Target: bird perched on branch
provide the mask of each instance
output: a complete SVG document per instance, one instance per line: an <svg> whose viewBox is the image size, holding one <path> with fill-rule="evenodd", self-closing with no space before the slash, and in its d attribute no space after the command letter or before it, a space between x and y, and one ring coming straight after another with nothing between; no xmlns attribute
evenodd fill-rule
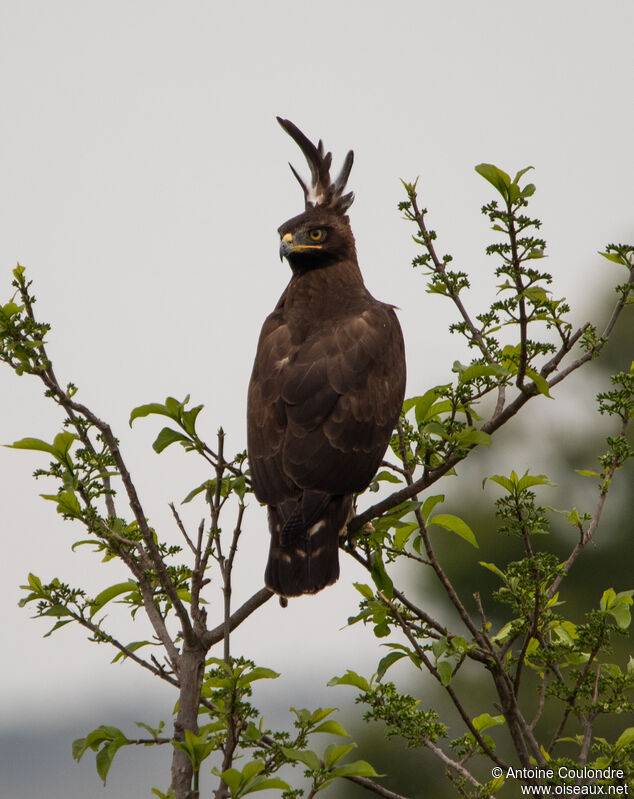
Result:
<svg viewBox="0 0 634 799"><path fill-rule="evenodd" d="M293 276L272 313L265 320L259 340L248 393L248 447L252 484L257 499L267 505L271 542L264 583L283 598L314 593L335 582L339 576L338 543L352 512L353 495L367 488L382 460L401 409L405 385L405 360L402 334L393 306L378 301L367 291L358 265L354 239L347 214L354 194L343 192L354 160L350 150L334 183L330 177L331 153L326 153L321 140L316 147L291 121L278 118L278 122L300 147L310 166L311 182L308 186L291 165L305 196L305 211L280 226L280 258L287 258Z"/></svg>

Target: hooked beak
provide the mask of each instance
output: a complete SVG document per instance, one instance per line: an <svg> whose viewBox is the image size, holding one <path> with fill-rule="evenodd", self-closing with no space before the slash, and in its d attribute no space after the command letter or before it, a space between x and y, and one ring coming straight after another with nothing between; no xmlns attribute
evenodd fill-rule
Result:
<svg viewBox="0 0 634 799"><path fill-rule="evenodd" d="M282 237L279 252L281 261L285 256L287 259L290 254L309 249L322 249L321 245L296 244L293 239L293 234L289 232Z"/></svg>
<svg viewBox="0 0 634 799"><path fill-rule="evenodd" d="M281 261L283 258L288 256L293 250L293 243L292 245L293 238L291 233L286 233L282 238L280 244L279 252Z"/></svg>

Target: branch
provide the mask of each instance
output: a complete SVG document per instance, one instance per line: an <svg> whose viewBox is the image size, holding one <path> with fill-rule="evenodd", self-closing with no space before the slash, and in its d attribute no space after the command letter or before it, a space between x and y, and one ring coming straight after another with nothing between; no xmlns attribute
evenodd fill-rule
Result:
<svg viewBox="0 0 634 799"><path fill-rule="evenodd" d="M548 592L548 596L552 598L558 589L561 582L568 573L570 569L584 548L592 539L598 528L612 478L619 467L617 461L613 460L603 481L603 487L600 493L594 516L591 520L587 530L583 532L565 563L563 565L563 573L556 578L553 583ZM629 419L625 419L622 423L620 433L621 436L625 437L629 426Z"/></svg>
<svg viewBox="0 0 634 799"><path fill-rule="evenodd" d="M274 593L264 586L249 599L237 610L230 616L228 627L231 632L237 627L249 616L262 605L275 595ZM225 634L226 626L224 621L213 629L203 634L201 643L207 650L217 643L222 640Z"/></svg>
<svg viewBox="0 0 634 799"><path fill-rule="evenodd" d="M508 768L487 745L480 734L473 725L469 716L466 712L451 685L444 685L440 674L437 669L431 662L410 631L407 625L396 607L383 593L379 591L378 595L383 602L389 607L411 645L412 645L418 656L425 665L428 670L445 689L449 695L454 705L466 726L486 755L494 762L501 767Z"/></svg>
<svg viewBox="0 0 634 799"><path fill-rule="evenodd" d="M462 764L450 758L437 746L430 741L425 741L425 746L431 750L445 765L454 770L466 779L473 785L478 788L482 787L481 785ZM482 799L490 799L490 794L486 794Z"/></svg>
<svg viewBox="0 0 634 799"><path fill-rule="evenodd" d="M185 638L192 638L192 625L186 608L178 594L159 551L153 533L150 529L130 474L119 449L117 441L109 425L98 417L88 408L82 404L74 401L67 396L56 381L52 381L49 376L43 373L42 379L57 402L67 410L72 409L86 418L100 431L114 460L128 498L129 504L139 528L153 566L156 571L162 586L170 600L179 618Z"/></svg>
<svg viewBox="0 0 634 799"><path fill-rule="evenodd" d="M411 194L410 199L412 203L413 217L418 226L426 248L432 260L434 267L433 271L442 276L446 275L446 269L445 265L438 256L435 250L432 239L425 224L424 218L426 211L418 209L417 198L415 194ZM468 328L471 334L472 340L476 342L483 355L489 363L493 363L493 359L480 332L473 323L457 292L452 289L448 289L450 298L456 306Z"/></svg>
<svg viewBox="0 0 634 799"><path fill-rule="evenodd" d="M345 777L345 779L369 790L387 799L407 799L407 798L375 782L371 779L366 777L353 776L351 777Z"/></svg>
<svg viewBox="0 0 634 799"><path fill-rule="evenodd" d="M528 364L527 341L527 329L528 323L524 293L525 287L522 282L521 277L520 257L518 253L517 242L517 233L515 227L511 201L507 199L507 212L509 216L508 232L511 248L511 264L519 305L520 352L520 357L515 385L522 391L524 390L524 380Z"/></svg>
<svg viewBox="0 0 634 799"><path fill-rule="evenodd" d="M189 547L194 555L196 555L197 551L193 543L186 530L178 512L175 507L173 502L169 502L169 506L175 519L177 526L179 530L185 539L186 542Z"/></svg>
<svg viewBox="0 0 634 799"><path fill-rule="evenodd" d="M139 656L108 633L103 631L100 627L84 617L69 611L70 615L82 626L91 631L95 637L94 640L98 642L103 641L112 645L126 657L135 662L155 675L175 686L178 686L178 680L170 675L159 665L153 665Z"/></svg>

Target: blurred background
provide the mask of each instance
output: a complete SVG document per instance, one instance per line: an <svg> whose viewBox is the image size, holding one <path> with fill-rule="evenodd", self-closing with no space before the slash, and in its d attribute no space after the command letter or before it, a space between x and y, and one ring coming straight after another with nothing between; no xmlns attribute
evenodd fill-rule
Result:
<svg viewBox="0 0 634 799"><path fill-rule="evenodd" d="M207 477L202 464L174 447L159 457L150 448L160 424L150 419L127 425L131 408L172 395L206 405L199 424L210 444L222 424L230 453L244 449L246 389L260 326L288 282L288 268L278 260L277 226L302 210L302 195L285 162L306 172L301 153L275 122L275 114L288 117L334 152L335 169L351 147L356 158L349 184L357 196L350 213L366 284L376 297L399 306L408 352L408 396L449 380L452 361L469 358L461 341L447 333L454 314L447 300L426 294L423 278L409 266L416 249L395 205L404 197L399 179L415 179L440 244L470 276L469 308L483 311L494 295L493 262L483 254L492 236L480 209L493 193L472 167L487 160L512 173L531 164L537 189L531 212L543 219L555 296L569 298L572 323L605 322L624 271L595 254L609 242L634 240L632 192L634 106L632 102L634 6L627 0L581 5L573 2L400 2L243 3L4 0L0 7L0 300L11 298L11 270L19 260L34 283L39 318L52 324L48 347L60 381L78 384L80 399L112 424L153 525L165 539L177 539L168 503L178 502ZM0 795L13 799L145 796L169 783L169 762L160 750L120 751L104 789L89 756L75 765L70 742L105 722L134 735L134 722L168 720L176 696L132 664L110 665L112 654L69 627L46 639L47 625L17 606L28 572L85 586L92 594L128 576L115 564L103 565L84 548L69 550L81 532L55 515L54 506L37 498L51 487L30 478L42 463L37 454L0 449L2 558L0 588L3 646L0 661ZM594 487L571 470L594 468L611 425L595 415L594 394L607 388L609 370L630 368L634 331L630 314L604 358L557 389L554 402L542 398L460 469L460 494L455 494L450 477L437 489L447 495L446 511L462 515L479 537L482 561L512 558L514 542L496 536L491 487L482 492L482 477L513 468L548 474L557 486L538 495L542 504L593 509ZM352 690L325 687L329 678L350 668L367 675L376 669L377 647L370 630L345 627L358 602L351 582L367 578L346 558L338 585L282 609L271 601L235 633L234 650L283 673L279 680L258 684L255 696L269 725L291 725L288 706L351 706ZM596 606L604 587L632 588L632 470L618 475L597 539L575 566L576 592L565 597L580 612ZM33 378L20 377L0 369L0 443L30 436L51 440L63 420ZM359 754L393 776L385 784L411 796L425 796L442 770L428 755L385 744L379 727L355 726L349 709L341 719L360 743ZM260 588L268 543L264 512L252 501L236 573L236 604ZM441 557L466 594L495 587L464 545L452 541ZM399 662L392 674L427 706L444 707L433 686ZM121 609L113 606L110 625L126 641L144 636ZM440 606L435 584L403 575L434 613ZM185 523L195 528L204 508L195 502L182 508ZM557 521L553 535L562 554L571 546L569 531Z"/></svg>

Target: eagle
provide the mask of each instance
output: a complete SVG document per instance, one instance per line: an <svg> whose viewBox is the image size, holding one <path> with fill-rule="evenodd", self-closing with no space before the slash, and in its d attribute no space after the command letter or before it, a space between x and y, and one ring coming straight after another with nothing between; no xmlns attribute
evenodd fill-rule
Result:
<svg viewBox="0 0 634 799"><path fill-rule="evenodd" d="M288 261L293 275L272 313L265 319L259 339L248 392L247 435L252 488L258 501L267 505L271 542L265 574L265 586L283 598L315 593L339 579L338 544L352 513L354 495L368 487L382 460L402 407L406 377L403 335L393 306L376 300L364 285L347 211L354 199L353 193L344 193L354 156L350 150L334 183L330 178L331 152L326 153L321 139L316 147L291 121L277 117L279 123L301 148L311 170L310 187L290 164L306 199L304 212L280 225L280 258Z"/></svg>

